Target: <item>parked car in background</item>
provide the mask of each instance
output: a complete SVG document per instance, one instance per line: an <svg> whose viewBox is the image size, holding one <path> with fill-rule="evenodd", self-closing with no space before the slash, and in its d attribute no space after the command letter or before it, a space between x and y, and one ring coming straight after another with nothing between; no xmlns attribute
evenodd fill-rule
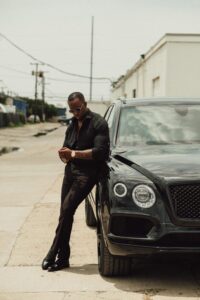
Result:
<svg viewBox="0 0 200 300"><path fill-rule="evenodd" d="M108 109L105 115L110 130L111 150L109 165L109 177L101 179L96 188L95 196L91 193L87 198L85 206L86 214L86 221L88 225L97 227L97 242L99 271L101 275L108 276L128 274L131 268L132 258L141 258L149 254L168 253L200 253L200 111L200 99L188 99L154 98L150 99L142 99L115 101Z"/></svg>
<svg viewBox="0 0 200 300"><path fill-rule="evenodd" d="M59 116L57 119L58 122L64 125L64 124L68 125L70 120L69 117L68 119L66 115L61 115L63 116Z"/></svg>
<svg viewBox="0 0 200 300"><path fill-rule="evenodd" d="M36 115L31 115L27 118L28 122L33 123L35 122L36 119L36 123L40 123L40 117L38 115L34 116Z"/></svg>
<svg viewBox="0 0 200 300"><path fill-rule="evenodd" d="M65 108L65 114L61 115L58 116L57 121L63 125L69 125L70 121L72 117L72 116L69 112L68 108Z"/></svg>

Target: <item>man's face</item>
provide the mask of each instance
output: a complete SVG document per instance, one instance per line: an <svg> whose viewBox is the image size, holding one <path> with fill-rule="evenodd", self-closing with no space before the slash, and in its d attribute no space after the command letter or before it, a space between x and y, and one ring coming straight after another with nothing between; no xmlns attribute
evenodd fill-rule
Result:
<svg viewBox="0 0 200 300"><path fill-rule="evenodd" d="M75 98L74 100L68 102L69 108L69 112L71 112L74 116L76 119L81 120L84 114L85 114L86 108L86 103L81 101L79 98Z"/></svg>

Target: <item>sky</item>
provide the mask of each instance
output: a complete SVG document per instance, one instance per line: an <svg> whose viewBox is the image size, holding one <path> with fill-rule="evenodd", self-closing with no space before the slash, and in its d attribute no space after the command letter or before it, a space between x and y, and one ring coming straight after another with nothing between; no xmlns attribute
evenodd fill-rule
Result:
<svg viewBox="0 0 200 300"><path fill-rule="evenodd" d="M165 33L200 33L200 0L70 0L0 0L0 33L4 35L18 46L39 60L52 65L67 72L90 76L91 22L91 17L94 16L94 36L93 77L107 77L113 82L134 65L139 59L141 54L146 53ZM35 80L31 73L35 66L30 63L36 62L21 52L0 36L0 89L8 90L23 96L34 98ZM74 91L81 91L89 100L89 79L70 76L57 71L45 65L41 65L38 69L45 72L46 82L46 101L50 103L65 104L68 95ZM98 101L109 100L111 88L110 80L93 80L93 88L92 99ZM41 98L41 85L38 85L38 97Z"/></svg>

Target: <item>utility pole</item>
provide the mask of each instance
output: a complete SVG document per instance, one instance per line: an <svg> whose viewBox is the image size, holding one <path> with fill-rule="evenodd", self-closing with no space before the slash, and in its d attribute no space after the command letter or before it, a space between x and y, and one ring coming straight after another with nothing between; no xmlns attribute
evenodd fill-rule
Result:
<svg viewBox="0 0 200 300"><path fill-rule="evenodd" d="M34 118L34 123L36 123L36 102L38 98L38 76L41 77L44 75L41 76L40 74L42 73L43 75L43 72L38 72L38 66L40 65L44 65L40 63L31 63L31 65L35 65L35 69L36 67L35 71L32 71L32 75L36 76L35 77L35 103Z"/></svg>
<svg viewBox="0 0 200 300"><path fill-rule="evenodd" d="M44 112L45 104L45 79L44 72L40 72L42 73L42 120L44 123L46 118L45 115L45 110Z"/></svg>
<svg viewBox="0 0 200 300"><path fill-rule="evenodd" d="M32 71L32 75L35 75L35 102L34 117L34 123L36 123L36 104L38 92L37 93L38 78L38 67L39 63L31 63L31 65L35 65L36 69L35 71Z"/></svg>
<svg viewBox="0 0 200 300"><path fill-rule="evenodd" d="M93 72L93 43L94 27L94 16L92 16L91 29L91 50L90 65L90 86L89 101L92 101L92 88Z"/></svg>
<svg viewBox="0 0 200 300"><path fill-rule="evenodd" d="M1 89L2 94L5 94L4 91L5 88L2 86Z"/></svg>
<svg viewBox="0 0 200 300"><path fill-rule="evenodd" d="M1 88L1 93L4 94L5 94L4 91L6 88L7 87L2 85ZM1 81L3 85L4 84L3 80L0 80L0 83Z"/></svg>
<svg viewBox="0 0 200 300"><path fill-rule="evenodd" d="M2 95L4 93L4 89L3 86L1 87ZM3 80L0 80L0 82L4 83L3 82Z"/></svg>

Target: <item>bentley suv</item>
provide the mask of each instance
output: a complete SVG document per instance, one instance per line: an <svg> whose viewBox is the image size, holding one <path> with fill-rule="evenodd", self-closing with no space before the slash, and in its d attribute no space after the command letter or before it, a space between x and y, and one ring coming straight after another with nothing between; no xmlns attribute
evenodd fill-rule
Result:
<svg viewBox="0 0 200 300"><path fill-rule="evenodd" d="M109 171L108 176L100 180L96 187L96 191L88 196L85 203L86 217L86 223L90 226L97 226L98 265L100 274L106 276L129 274L132 259L141 257L145 255L161 253L200 253L200 99L191 99L153 98L151 99L116 100L108 109L105 116L109 126L111 146L110 159L108 163Z"/></svg>

